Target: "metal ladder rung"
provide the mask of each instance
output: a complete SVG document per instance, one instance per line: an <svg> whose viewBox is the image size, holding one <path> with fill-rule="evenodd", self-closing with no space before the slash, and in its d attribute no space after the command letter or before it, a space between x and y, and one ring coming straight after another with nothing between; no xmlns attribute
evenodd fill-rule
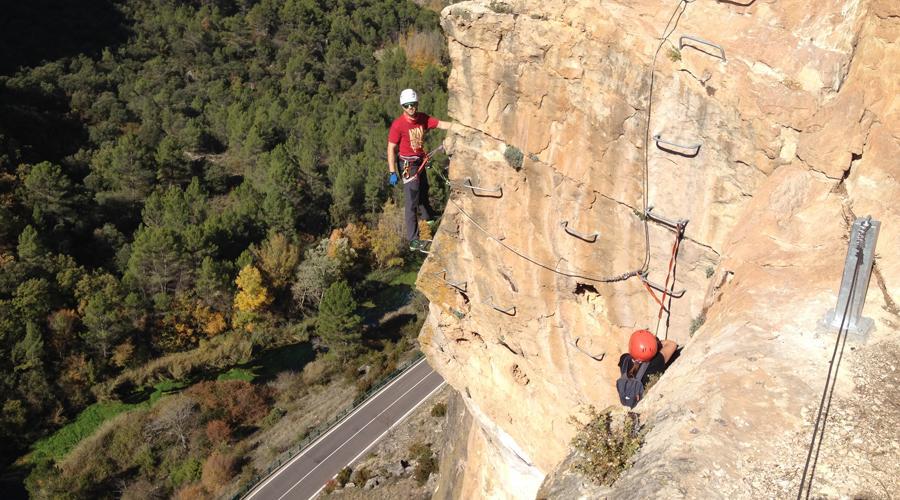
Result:
<svg viewBox="0 0 900 500"><path fill-rule="evenodd" d="M684 219L672 220L656 214L652 212L654 208L653 206L648 206L645 212L645 215L648 219L666 226L678 232L683 232L686 226L689 222L689 219Z"/></svg>
<svg viewBox="0 0 900 500"><path fill-rule="evenodd" d="M445 284L462 292L467 292L467 282L464 281L458 282L451 281L446 278L447 272L445 268L441 271L433 274L442 280Z"/></svg>
<svg viewBox="0 0 900 500"><path fill-rule="evenodd" d="M581 337L577 337L574 342L570 342L571 346L572 345L581 352L598 362L603 361L605 356L606 352L603 352L598 355L593 355L589 353L578 345L578 343Z"/></svg>
<svg viewBox="0 0 900 500"><path fill-rule="evenodd" d="M597 239L600 234L599 231L596 231L590 235L578 232L568 227L568 221L563 220L560 224L566 233L572 236L580 239L589 243L594 243Z"/></svg>
<svg viewBox="0 0 900 500"><path fill-rule="evenodd" d="M479 196L478 192L488 193L488 195L479 195L485 197L493 197L497 198L502 197L502 187L498 186L494 188L485 188L473 185L470 177L466 179L463 185L466 188L472 190L472 195ZM488 196L491 194L496 194L499 196Z"/></svg>
<svg viewBox="0 0 900 500"><path fill-rule="evenodd" d="M692 158L697 156L702 145L702 143L687 145L680 144L668 141L662 139L661 134L657 134L652 137L658 148L664 151Z"/></svg>
<svg viewBox="0 0 900 500"><path fill-rule="evenodd" d="M516 316L516 307L512 306L507 308L503 308L498 306L493 303L492 296L491 296L482 303L491 307L495 310L504 314L511 316Z"/></svg>
<svg viewBox="0 0 900 500"><path fill-rule="evenodd" d="M415 250L427 255L428 255L432 252L430 252L431 245L433 242L433 240L419 240L421 246L416 247Z"/></svg>
<svg viewBox="0 0 900 500"><path fill-rule="evenodd" d="M658 284L652 282L647 279L646 274L639 274L640 278L642 282L643 282L651 288L661 293L665 293L665 294L675 298L680 298L685 294L685 289L677 290L667 290L662 286Z"/></svg>
<svg viewBox="0 0 900 500"><path fill-rule="evenodd" d="M682 35L679 39L679 50L683 49L685 45L683 40L689 40L718 49L720 53L720 56L716 56L705 51L701 50L703 52L714 57L719 57L722 61L727 62L724 49L719 45L707 40L693 36L689 35ZM695 47L693 48L700 50L699 48Z"/></svg>

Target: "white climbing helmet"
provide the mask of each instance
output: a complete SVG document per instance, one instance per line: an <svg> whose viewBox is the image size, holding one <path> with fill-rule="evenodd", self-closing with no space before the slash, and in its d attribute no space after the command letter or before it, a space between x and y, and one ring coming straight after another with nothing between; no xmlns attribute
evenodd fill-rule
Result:
<svg viewBox="0 0 900 500"><path fill-rule="evenodd" d="M400 103L402 107L402 105L414 102L418 102L418 97L416 92L412 89L408 89L403 90L400 95Z"/></svg>

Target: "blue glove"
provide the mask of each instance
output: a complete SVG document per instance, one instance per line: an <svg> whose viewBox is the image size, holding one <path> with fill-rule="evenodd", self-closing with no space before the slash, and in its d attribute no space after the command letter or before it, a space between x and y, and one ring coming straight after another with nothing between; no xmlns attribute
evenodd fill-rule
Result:
<svg viewBox="0 0 900 500"><path fill-rule="evenodd" d="M396 173L391 171L389 179L389 183L391 186L395 186L398 182L398 177Z"/></svg>

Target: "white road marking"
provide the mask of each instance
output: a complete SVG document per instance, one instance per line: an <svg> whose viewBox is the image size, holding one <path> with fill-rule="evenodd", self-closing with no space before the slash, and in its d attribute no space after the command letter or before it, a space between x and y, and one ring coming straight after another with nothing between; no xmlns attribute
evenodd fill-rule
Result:
<svg viewBox="0 0 900 500"><path fill-rule="evenodd" d="M351 440L363 431L367 427L379 417L403 398L407 394L424 381L432 373L428 373L420 380L402 394L383 410L347 439L314 467L311 469L293 485L282 495L277 499L280 500L287 496L291 490L301 483L304 479L314 472L318 467L332 456Z"/></svg>
<svg viewBox="0 0 900 500"><path fill-rule="evenodd" d="M355 457L348 462L348 465L351 465L365 453L376 444L391 430L406 419L407 417L423 403L429 399L446 384L446 381L442 381L440 385L433 390L415 405L405 414L397 420L386 430L374 440L363 450ZM324 489L325 485L323 485L308 498L313 499Z"/></svg>
<svg viewBox="0 0 900 500"><path fill-rule="evenodd" d="M411 366L393 381L382 388L374 394L360 406L345 417L337 424L330 429L324 434L318 437L297 455L277 469L265 480L256 486L251 493L244 498L244 500L249 500L263 489L267 484L273 480L285 469L289 467L303 456L309 451L314 448L316 444L323 440L340 427L342 423L347 421L373 401L377 399L379 395L391 387L409 374L422 363L426 361L424 357Z"/></svg>

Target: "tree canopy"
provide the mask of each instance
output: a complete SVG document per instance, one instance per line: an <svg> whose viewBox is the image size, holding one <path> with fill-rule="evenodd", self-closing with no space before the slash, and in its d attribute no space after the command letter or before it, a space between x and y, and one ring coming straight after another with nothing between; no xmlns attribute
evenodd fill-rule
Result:
<svg viewBox="0 0 900 500"><path fill-rule="evenodd" d="M254 335L322 315L318 330L328 346L345 350L358 340L359 321L350 283L369 267L388 265L366 248L328 242L333 230L344 227L374 227L387 201L396 195L386 184L385 145L388 125L399 113L396 97L405 86L419 89L423 110L446 120L447 56L436 13L406 0L255 0L175 1L127 0L101 3L98 12L65 7L70 25L97 28L29 36L27 51L4 59L0 76L0 457L6 465L29 444L91 403L100 385L127 370L171 353L190 349L217 335ZM24 34L26 25L53 27L46 2L18 5L7 37ZM432 147L443 138L434 132L427 145Z"/></svg>

